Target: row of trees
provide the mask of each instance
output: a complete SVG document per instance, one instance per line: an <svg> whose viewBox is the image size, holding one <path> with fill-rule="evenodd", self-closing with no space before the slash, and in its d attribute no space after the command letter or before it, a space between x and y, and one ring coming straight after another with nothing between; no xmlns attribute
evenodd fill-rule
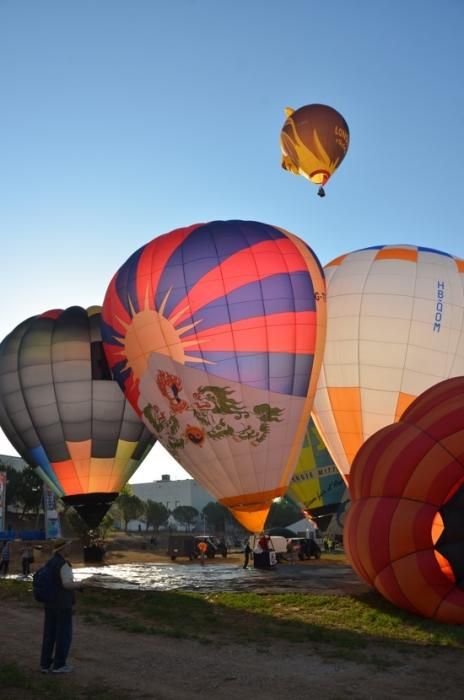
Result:
<svg viewBox="0 0 464 700"><path fill-rule="evenodd" d="M231 524L235 522L229 510L217 502L210 501L200 512L192 506L179 506L170 511L161 503L150 500L144 502L131 492L130 486L126 486L112 508L114 516L120 520L126 530L130 520L141 520L145 522L146 531L151 528L156 531L167 525L170 515L172 515L178 523L184 526L186 531L190 531L200 516L208 527L217 532L224 532L226 528L226 523ZM267 521L267 527L284 527L302 518L301 510L292 502L284 498L273 503Z"/></svg>
<svg viewBox="0 0 464 700"><path fill-rule="evenodd" d="M145 502L133 494L131 487L127 485L116 500L105 520L105 530L112 526L114 521L120 521L126 531L130 520L143 520L146 530L152 529L156 532L162 527L166 526L171 515L189 532L200 516L199 510L191 506L178 506L172 512L162 503L149 500ZM19 520L33 517L38 520L43 509L43 482L32 467L27 466L21 472L0 462L0 471L5 471L7 475L6 502L6 510L13 507ZM210 502L203 509L201 514L211 528L217 531L224 531L226 519L230 519L230 515L226 508L215 502ZM69 519L73 528L78 528L78 523L75 517L71 515Z"/></svg>
<svg viewBox="0 0 464 700"><path fill-rule="evenodd" d="M156 532L167 525L171 516L189 532L200 517L208 528L218 532L224 532L227 525L235 522L227 508L214 501L209 502L200 512L192 506L179 506L171 511L162 503L149 500L144 502L133 493L131 487L127 485L116 500L105 519L104 525L106 529L110 528L114 521L119 521L126 531L130 520L140 520L145 523L146 532L150 529ZM6 507L14 506L19 519L32 516L38 519L43 508L43 482L32 467L25 467L21 472L0 462L0 471L7 472ZM301 517L299 509L291 502L281 498L280 501L273 504L267 523L267 527L285 526ZM72 526L76 527L75 517L71 516Z"/></svg>
<svg viewBox="0 0 464 700"><path fill-rule="evenodd" d="M232 522L232 517L227 509L218 503L211 501L200 512L192 506L178 506L171 511L162 503L149 500L145 502L132 493L130 486L126 486L117 499L112 509L113 518L120 520L126 530L130 520L140 520L144 522L146 530L152 529L157 532L160 527L166 526L171 516L189 532L201 516L211 529L222 533L225 529L226 522Z"/></svg>

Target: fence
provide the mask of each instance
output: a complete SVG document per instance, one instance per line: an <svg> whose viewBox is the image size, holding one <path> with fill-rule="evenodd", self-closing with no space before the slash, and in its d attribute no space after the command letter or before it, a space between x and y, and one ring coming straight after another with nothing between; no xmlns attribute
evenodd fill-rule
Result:
<svg viewBox="0 0 464 700"><path fill-rule="evenodd" d="M6 540L11 541L19 539L22 540L45 540L45 531L42 529L38 530L14 530L0 531L0 541L4 541Z"/></svg>

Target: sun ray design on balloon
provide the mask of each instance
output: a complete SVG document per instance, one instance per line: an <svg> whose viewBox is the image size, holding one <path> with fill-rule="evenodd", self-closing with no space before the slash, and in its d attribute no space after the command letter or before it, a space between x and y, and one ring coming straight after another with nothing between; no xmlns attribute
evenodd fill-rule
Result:
<svg viewBox="0 0 464 700"><path fill-rule="evenodd" d="M166 356L183 365L187 363L214 364L214 362L188 354L186 348L193 348L198 352L202 344L208 343L208 338L183 339L182 337L201 323L201 319L185 325L176 325L189 309L188 304L170 316L165 316L165 309L172 291L171 286L163 298L158 310L150 308L150 291L147 285L144 297L144 302L142 310L137 312L129 296L128 303L130 311L130 323L116 317L126 334L114 335L113 339L122 345L122 349L115 354L125 361L127 369L132 371L133 381L137 382L144 374L147 369L149 359L152 353L158 353Z"/></svg>
<svg viewBox="0 0 464 700"><path fill-rule="evenodd" d="M285 394L306 396L316 345L317 314L315 289L308 268L309 248L296 246L291 236L282 230L261 223L230 221L196 225L157 237L133 254L113 278L105 296L103 322L104 347L113 373L134 407L138 408L140 382L157 360L170 359L174 366L204 370L211 376Z"/></svg>

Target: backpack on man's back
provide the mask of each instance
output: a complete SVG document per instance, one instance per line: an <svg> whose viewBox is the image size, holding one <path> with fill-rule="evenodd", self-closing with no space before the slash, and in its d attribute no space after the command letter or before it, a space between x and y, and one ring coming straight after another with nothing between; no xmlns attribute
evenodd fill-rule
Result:
<svg viewBox="0 0 464 700"><path fill-rule="evenodd" d="M32 583L33 593L35 600L41 603L48 604L54 603L58 597L59 589L58 577L59 571L48 562L37 570L33 575Z"/></svg>

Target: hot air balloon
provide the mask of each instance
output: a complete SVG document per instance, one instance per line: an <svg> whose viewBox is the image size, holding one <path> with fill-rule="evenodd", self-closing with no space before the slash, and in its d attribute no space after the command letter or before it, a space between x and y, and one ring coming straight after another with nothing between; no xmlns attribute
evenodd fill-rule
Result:
<svg viewBox="0 0 464 700"><path fill-rule="evenodd" d="M312 518L317 519L318 527L324 529L324 525L337 510L341 502L346 486L319 434L312 419L310 419L305 434L302 448L295 471L290 483L287 496L300 506Z"/></svg>
<svg viewBox="0 0 464 700"><path fill-rule="evenodd" d="M103 307L104 348L111 368L132 404L163 445L204 488L230 510L248 530L261 531L273 499L285 494L299 454L319 371L325 332L325 287L322 269L310 248L297 237L277 227L250 221L216 221L178 229L154 239L134 253L115 275L107 291Z"/></svg>
<svg viewBox="0 0 464 700"><path fill-rule="evenodd" d="M351 474L352 503L346 519L344 535L345 550L357 574L394 604L411 612L443 622L464 624L464 377L457 377L439 383L421 394L410 406L397 423L386 426L369 438L355 457Z"/></svg>
<svg viewBox="0 0 464 700"><path fill-rule="evenodd" d="M83 308L76 306L63 310L53 310L28 319L15 328L0 344L0 425L13 446L27 463L34 468L64 502L74 507L91 529L97 526L115 498L154 444L154 439L127 401L111 374L103 352L100 325L100 307Z"/></svg>
<svg viewBox="0 0 464 700"><path fill-rule="evenodd" d="M325 196L323 187L341 163L346 154L349 144L349 128L341 114L331 107L323 104L310 104L295 110L289 108L285 110L287 117L280 134L280 142L282 154L282 167L292 173L306 177L313 183L320 186L318 192L319 196Z"/></svg>
<svg viewBox="0 0 464 700"><path fill-rule="evenodd" d="M446 253L422 247L409 245L386 245L369 248L344 255L330 262L325 268L327 287L327 337L323 363L313 408L313 417L323 440L348 484L351 464L359 448L368 437L384 426L396 421L411 402L427 388L447 378L464 374L464 261Z"/></svg>

